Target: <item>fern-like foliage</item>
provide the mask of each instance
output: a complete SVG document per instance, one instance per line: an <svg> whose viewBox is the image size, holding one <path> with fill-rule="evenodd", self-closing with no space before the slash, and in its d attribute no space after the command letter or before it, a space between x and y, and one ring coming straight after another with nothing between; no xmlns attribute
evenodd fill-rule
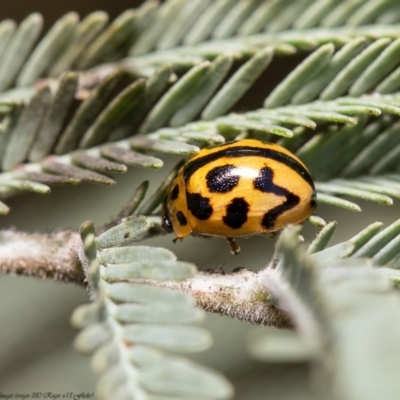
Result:
<svg viewBox="0 0 400 400"><path fill-rule="evenodd" d="M400 251L399 242L400 222L399 219L381 231L382 223L373 223L349 240L330 247L326 247L335 230L336 223L328 224L308 247L298 245L298 230L290 228L281 235L274 263L263 271L265 284L278 298L278 305L291 310L299 328L299 335L286 335L277 337L259 334L251 341L250 351L258 358L268 362L307 361L319 365L318 386L331 393L337 398L375 399L377 395L388 400L397 394L399 385L395 369L388 367L397 364L400 351L396 333L399 328L399 322L396 316L399 305L398 296L390 281L397 279L397 270L381 266L393 266L397 268ZM371 353L364 350L369 347L379 363L371 362Z"/></svg>
<svg viewBox="0 0 400 400"><path fill-rule="evenodd" d="M350 195L389 204L388 192L379 184L360 182L358 177L371 169L374 173L393 172L397 155L394 119L387 118L385 114L398 115L400 111L396 94L396 86L400 56L398 40L387 39L385 30L369 39L359 36L348 36L341 46L337 41L320 46L265 98L264 108L239 114L226 114L253 85L257 79L268 67L277 49L273 41L263 41L265 35L244 36L239 24L233 32L239 33L230 40L257 39L259 44L252 51L242 52L238 59L251 57L241 67L235 68L238 56L229 46L192 64L181 65L177 60L162 61L166 47L180 58L184 49L154 42L152 46L160 50L148 56L138 56L131 58L83 73L69 72L58 81L46 80L37 89L21 88L2 93L3 113L0 162L5 172L0 177L2 199L26 189L46 194L49 183L73 184L85 181L107 184L115 183L107 174L124 172L127 165L155 168L162 166L162 160L142 153L158 151L188 154L197 151L195 145L208 145L239 136L259 137L265 140L277 141L292 148L306 161L318 180L352 176L358 179L350 188L336 182L317 185L320 201L358 211L359 206L340 197ZM68 40L70 59L69 69L79 59L80 65L90 66L91 62L82 60L76 47L88 46L83 59L110 61L99 49L126 36L119 32L131 24L140 34L133 46L140 49L153 28L142 31L129 19L142 13L157 19L174 11L175 2L166 2L158 9L150 1L135 12L126 12L106 29L103 14L95 13L80 23L80 30L105 29L94 41ZM54 46L77 24L76 16L71 14L60 20L35 48L20 74L34 76L33 81L47 70L44 66L45 54L52 59ZM337 162L335 157L341 142L348 140L349 135L353 136L351 150ZM368 141L355 133L367 126L375 127L375 142L370 134ZM390 196L398 196L395 175L384 178L389 182ZM208 20L217 4L222 9L222 2L217 2L204 14ZM378 156L391 146L390 156L383 161ZM13 78L17 85L31 83L27 78ZM373 8L376 19L388 8ZM148 75L140 72L143 65L154 67ZM320 174L320 160L329 165ZM268 3L269 12L279 12L272 5ZM248 9L239 2L247 11L242 16L258 11ZM1 212L8 212L7 206L2 202ZM184 40L175 33L176 44ZM45 158L54 153L66 156ZM368 93L375 90L375 95L359 97ZM221 38L218 33L209 32L211 36ZM359 150L368 143L370 150ZM198 45L191 54L197 57ZM288 39L286 45L294 46ZM301 45L295 51L304 50ZM354 161L352 154L359 155ZM254 8L257 2L250 2ZM175 146L176 141L184 143ZM5 46L4 57L8 54Z"/></svg>
<svg viewBox="0 0 400 400"><path fill-rule="evenodd" d="M32 14L18 25L8 20L0 23L0 201L22 192L48 193L52 184L70 185L85 182L114 185L112 174L126 172L128 167L162 168L164 154L177 154L186 157L197 153L202 147L246 137L275 142L293 151L305 162L316 182L319 202L361 212L360 199L388 205L400 196L399 158L400 154L400 3L395 0L301 0L289 2L280 0L168 0L163 2L147 0L137 9L128 10L110 22L105 12L95 12L81 20L75 12L66 15L41 37L42 16ZM297 229L290 227L281 234L273 261L259 273L250 273L251 281L230 275L229 289L241 290L237 307L243 320L249 303L255 302L260 318L247 318L251 321L278 321L263 313L273 308L289 324L286 313L291 317L297 332L275 340L261 335L252 341L251 352L262 360L302 360L321 366L320 377L334 399L395 399L399 390L395 367L400 355L398 340L398 299L391 283L399 284L400 236L399 220L381 230L382 224L374 223L347 241L327 247L337 224L313 215L309 221L323 227L308 248L300 244ZM142 239L161 234L160 207L175 171L139 210L148 185L144 182L117 218L97 233L91 223L81 225L82 259L92 302L76 309L71 322L81 330L75 344L81 352L93 355L93 368L101 375L97 393L103 399L222 399L232 396L232 386L217 373L169 352L200 351L211 343L208 333L194 325L204 316L185 289L180 292L161 287L160 282L180 282L200 275L193 264L179 261L169 250L136 245ZM298 54L304 58L270 93L258 88L261 75L267 76L278 59ZM259 104L253 109L235 107L250 92L259 95ZM236 308L217 298L214 312ZM0 202L0 215L8 212L7 204Z"/></svg>
<svg viewBox="0 0 400 400"><path fill-rule="evenodd" d="M232 391L230 384L217 373L183 358L166 352L186 352L201 351L210 345L211 337L205 330L191 325L203 319L204 312L196 308L190 295L163 288L146 285L146 280L184 280L196 274L196 268L193 264L177 261L173 253L165 249L142 246L127 247L126 245L144 236L152 228L152 222L143 216L130 218L96 237L93 224L87 222L81 226L81 234L85 247L85 256L87 263L86 276L93 302L76 309L72 317L72 323L81 330L74 345L81 352L93 355L93 369L101 375L97 390L98 398L111 399L153 399L171 396L178 399L205 398L209 400L230 398Z"/></svg>

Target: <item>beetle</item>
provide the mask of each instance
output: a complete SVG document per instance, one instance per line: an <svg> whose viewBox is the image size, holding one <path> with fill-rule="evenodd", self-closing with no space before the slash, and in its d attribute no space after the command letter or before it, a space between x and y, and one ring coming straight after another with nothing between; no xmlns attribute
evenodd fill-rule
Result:
<svg viewBox="0 0 400 400"><path fill-rule="evenodd" d="M243 139L205 148L185 162L179 170L168 191L164 204L163 226L167 231L175 233L177 241L191 234L197 234L203 236L219 236L228 239L232 254L239 254L240 247L235 243L234 238L250 236L258 234L269 234L279 231L289 224L299 224L305 221L313 212L317 206L315 186L309 172L303 162L288 150L276 144L250 139Z"/></svg>

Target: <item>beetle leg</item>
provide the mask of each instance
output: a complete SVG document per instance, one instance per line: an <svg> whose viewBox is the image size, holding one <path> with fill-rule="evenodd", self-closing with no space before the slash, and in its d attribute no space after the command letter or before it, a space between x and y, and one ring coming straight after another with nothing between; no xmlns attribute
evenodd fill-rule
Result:
<svg viewBox="0 0 400 400"><path fill-rule="evenodd" d="M231 254L236 255L238 255L240 251L240 246L238 245L237 244L233 238L229 237L227 237L226 240L228 241L230 248L230 250Z"/></svg>
<svg viewBox="0 0 400 400"><path fill-rule="evenodd" d="M265 234L265 235L267 238L272 240L277 239L277 238L279 235L280 231L276 231L274 232L270 232Z"/></svg>

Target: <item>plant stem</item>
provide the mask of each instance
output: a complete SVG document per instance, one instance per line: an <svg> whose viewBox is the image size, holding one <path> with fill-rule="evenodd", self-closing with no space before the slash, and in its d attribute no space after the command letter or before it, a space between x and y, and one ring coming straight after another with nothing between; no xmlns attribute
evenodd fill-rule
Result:
<svg viewBox="0 0 400 400"><path fill-rule="evenodd" d="M196 302L197 306L209 312L217 313L257 325L271 326L279 328L292 328L293 325L286 313L273 305L273 300L262 284L260 278L264 279L262 272L257 273L253 271L243 269L239 271L229 274L202 272L197 273L194 277L181 282L173 281L164 282L148 280L149 281L138 280L133 282L149 284L160 287L164 287L176 290L190 294Z"/></svg>
<svg viewBox="0 0 400 400"><path fill-rule="evenodd" d="M217 313L259 325L265 325L283 328L291 328L292 324L286 313L273 305L273 301L261 281L262 276L258 273L244 269L230 274L200 272L192 278L184 281L168 281L164 282L148 280L133 280L132 282L169 288L190 294L194 299L199 307L209 312ZM82 241L78 233L70 230L47 233L30 233L13 230L2 230L0 234L0 272L4 274L15 274L72 283L87 287L83 265L86 263Z"/></svg>
<svg viewBox="0 0 400 400"><path fill-rule="evenodd" d="M85 276L79 256L82 247L82 243L78 233L70 230L47 233L32 233L22 232L10 229L0 231L0 272L4 274L14 274L18 275L31 276L44 279L53 279L59 281L84 285Z"/></svg>

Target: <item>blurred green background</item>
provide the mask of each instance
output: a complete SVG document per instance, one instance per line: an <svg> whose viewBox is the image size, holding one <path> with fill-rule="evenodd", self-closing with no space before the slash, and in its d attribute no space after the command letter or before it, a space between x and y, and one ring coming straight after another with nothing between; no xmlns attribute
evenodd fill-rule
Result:
<svg viewBox="0 0 400 400"><path fill-rule="evenodd" d="M75 307L88 301L87 293L82 287L21 277L2 276L0 280L0 393L5 394L48 392L56 394L94 392L96 378L90 370L90 360L74 352L72 345L76 332L69 324L69 318ZM9 215L0 219L0 229L14 226L18 229L32 232L68 228L77 229L82 221L93 220L97 227L110 220L143 180L151 180L150 193L155 189L179 158L165 157L165 167L157 172L131 168L127 174L117 177L118 184L112 187L89 185L53 188L49 196L31 195L27 194L8 200L11 211ZM268 365L251 359L245 350L249 331L259 329L248 324L215 315L208 315L204 324L214 336L214 345L208 351L193 355L193 359L217 369L226 375L234 384L236 391L235 399L257 400L262 399L313 399L312 389L308 381L309 375L313 371L306 365ZM217 268L222 266L226 271L239 266L255 269L263 268L270 259L273 249L273 241L258 237L239 241L242 251L239 257L232 257L225 242L219 239L188 238L183 242L173 246L171 235L151 240L147 244L167 247L174 251L180 259L195 262L199 268ZM121 0L111 0L55 2L37 0L6 2L0 7L0 19L11 18L19 21L32 12L40 12L44 15L47 29L58 18L68 11L77 11L82 17L91 11L103 9L113 17L140 2ZM399 204L389 207L361 203L364 213L358 214L337 210L331 207L319 207L318 214L328 221L337 219L339 223L333 242L337 242L353 235L369 223L377 220L388 223L399 217ZM285 65L280 65L278 59L274 68L268 70L268 76L262 77L263 87L261 99L298 60L294 57ZM252 93L241 102L240 107L261 106L261 101L257 106L257 96ZM318 232L313 226L305 226L306 240L311 238Z"/></svg>

